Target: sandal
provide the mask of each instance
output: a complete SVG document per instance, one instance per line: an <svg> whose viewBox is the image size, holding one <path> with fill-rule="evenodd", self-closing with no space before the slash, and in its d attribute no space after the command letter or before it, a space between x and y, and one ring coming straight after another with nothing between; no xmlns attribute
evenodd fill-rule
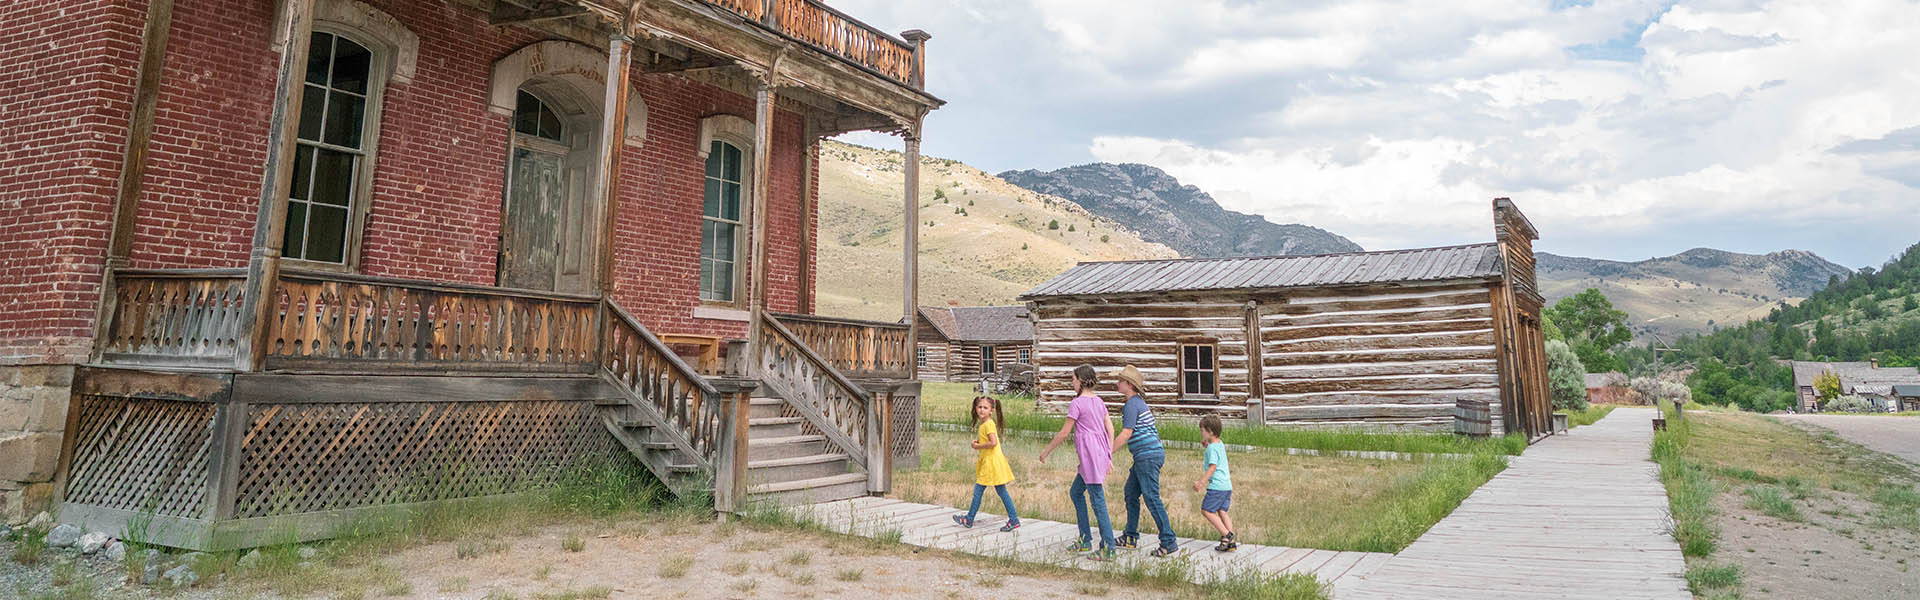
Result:
<svg viewBox="0 0 1920 600"><path fill-rule="evenodd" d="M1112 547L1102 547L1101 549L1088 555L1087 559L1098 562L1109 562L1114 560L1116 556L1116 550Z"/></svg>
<svg viewBox="0 0 1920 600"><path fill-rule="evenodd" d="M974 519L961 515L954 515L952 518L959 526L967 528L972 528L974 524Z"/></svg>
<svg viewBox="0 0 1920 600"><path fill-rule="evenodd" d="M1223 535L1219 538L1219 544L1214 549L1218 552L1229 552L1233 551L1235 545L1233 544L1231 534Z"/></svg>
<svg viewBox="0 0 1920 600"><path fill-rule="evenodd" d="M1162 558L1170 556L1176 551L1175 549L1162 546L1163 547L1158 547L1150 553L1150 556L1156 558Z"/></svg>
<svg viewBox="0 0 1920 600"><path fill-rule="evenodd" d="M1137 549L1138 545L1138 535L1123 535L1116 540L1116 547L1123 549Z"/></svg>
<svg viewBox="0 0 1920 600"><path fill-rule="evenodd" d="M1090 540L1081 540L1069 544L1065 551L1072 553L1083 553L1091 551L1093 549Z"/></svg>

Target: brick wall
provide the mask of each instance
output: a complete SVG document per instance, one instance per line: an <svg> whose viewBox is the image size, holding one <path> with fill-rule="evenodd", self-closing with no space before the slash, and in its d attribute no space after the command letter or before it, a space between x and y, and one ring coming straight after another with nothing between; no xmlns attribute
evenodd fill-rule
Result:
<svg viewBox="0 0 1920 600"><path fill-rule="evenodd" d="M110 225L107 218L117 181L139 50L144 3L125 0L11 0L0 4L0 98L0 365L78 361L86 354Z"/></svg>

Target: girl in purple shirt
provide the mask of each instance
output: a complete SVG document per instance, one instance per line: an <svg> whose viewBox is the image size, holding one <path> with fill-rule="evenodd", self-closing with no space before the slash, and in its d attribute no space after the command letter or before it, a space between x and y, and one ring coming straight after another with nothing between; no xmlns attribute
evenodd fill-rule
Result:
<svg viewBox="0 0 1920 600"><path fill-rule="evenodd" d="M1111 430L1105 403L1093 393L1098 374L1091 365L1081 365L1075 369L1073 375L1076 397L1069 403L1065 424L1038 457L1043 465L1048 455L1072 434L1079 459L1078 473L1070 489L1070 495L1076 510L1079 540L1068 548L1072 552L1086 552L1093 550L1088 515L1089 503L1096 517L1101 537L1101 546L1088 558L1098 561L1111 561L1115 553L1115 541L1104 495L1104 483L1111 468Z"/></svg>

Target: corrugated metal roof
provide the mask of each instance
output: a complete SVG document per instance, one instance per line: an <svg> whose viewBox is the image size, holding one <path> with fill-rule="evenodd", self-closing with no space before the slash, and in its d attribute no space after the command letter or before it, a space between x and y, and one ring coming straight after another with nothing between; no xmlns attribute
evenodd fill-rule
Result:
<svg viewBox="0 0 1920 600"><path fill-rule="evenodd" d="M1312 255L1099 262L1080 263L1019 297L1023 300L1047 297L1175 291L1256 289L1495 278L1502 274L1503 264L1496 242L1461 246L1370 252Z"/></svg>

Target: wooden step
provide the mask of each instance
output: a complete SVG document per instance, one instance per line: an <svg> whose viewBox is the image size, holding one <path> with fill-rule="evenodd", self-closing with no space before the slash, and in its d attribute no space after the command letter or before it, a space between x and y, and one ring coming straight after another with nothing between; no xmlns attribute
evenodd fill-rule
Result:
<svg viewBox="0 0 1920 600"><path fill-rule="evenodd" d="M774 417L750 418L750 425L757 426L766 425L796 424L805 422L805 417Z"/></svg>
<svg viewBox="0 0 1920 600"><path fill-rule="evenodd" d="M624 398L617 398L594 398L594 405L602 407L613 407L626 406L630 403Z"/></svg>
<svg viewBox="0 0 1920 600"><path fill-rule="evenodd" d="M671 473L697 473L702 470L698 465L690 464L669 464L665 466Z"/></svg>
<svg viewBox="0 0 1920 600"><path fill-rule="evenodd" d="M672 451L677 449L677 445L671 442L663 441L645 441L638 444L646 450L665 451Z"/></svg>
<svg viewBox="0 0 1920 600"><path fill-rule="evenodd" d="M631 429L655 427L655 424L649 421L641 419L633 419L617 418L612 420L612 423L618 427Z"/></svg>
<svg viewBox="0 0 1920 600"><path fill-rule="evenodd" d="M822 435L794 435L750 438L748 443L749 461L790 458L820 454L826 450L826 438Z"/></svg>
<svg viewBox="0 0 1920 600"><path fill-rule="evenodd" d="M762 418L751 418L749 422L750 427L749 436L754 437L784 437L802 434L802 424L806 420L801 417L764 417Z"/></svg>
<svg viewBox="0 0 1920 600"><path fill-rule="evenodd" d="M867 495L867 475L863 473L849 473L847 474L751 486L747 493L757 501L766 501L785 506L832 501Z"/></svg>
<svg viewBox="0 0 1920 600"><path fill-rule="evenodd" d="M781 418L786 401L776 398L750 398L749 414L750 418Z"/></svg>
<svg viewBox="0 0 1920 600"><path fill-rule="evenodd" d="M845 453L824 453L805 456L752 461L748 463L749 473L749 481L755 484L773 483L809 479L845 474L849 472L851 466Z"/></svg>

